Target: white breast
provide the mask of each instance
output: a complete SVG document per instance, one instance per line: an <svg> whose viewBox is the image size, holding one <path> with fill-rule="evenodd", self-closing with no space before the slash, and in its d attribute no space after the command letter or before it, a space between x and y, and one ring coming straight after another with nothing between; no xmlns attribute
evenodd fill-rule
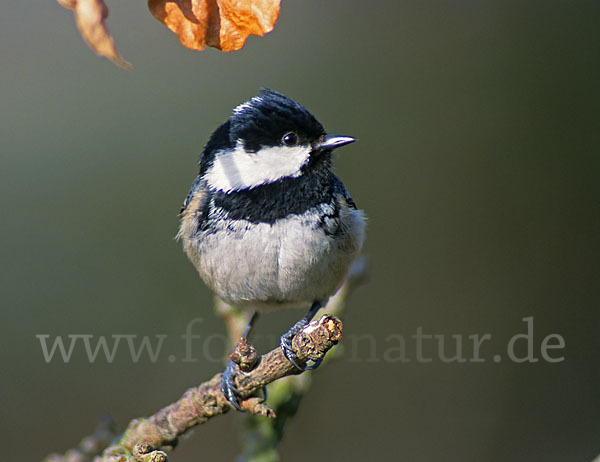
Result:
<svg viewBox="0 0 600 462"><path fill-rule="evenodd" d="M314 210L279 220L273 224L262 223L254 224L245 220L229 220L220 222L220 227L202 235L200 239L190 239L183 234L185 249L205 282L218 295L229 303L241 306L251 306L257 309L265 309L283 306L303 306L317 300L327 300L340 286L352 262L360 250L364 237L364 219L362 212L351 209L341 210L342 232L334 237L326 235L317 225L318 217Z"/></svg>

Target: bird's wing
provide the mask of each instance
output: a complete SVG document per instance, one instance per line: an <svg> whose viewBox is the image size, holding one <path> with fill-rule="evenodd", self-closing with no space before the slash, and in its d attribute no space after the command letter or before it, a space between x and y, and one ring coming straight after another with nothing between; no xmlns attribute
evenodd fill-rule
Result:
<svg viewBox="0 0 600 462"><path fill-rule="evenodd" d="M334 194L338 195L342 199L345 201L349 208L357 210L357 206L356 204L350 195L348 191L342 182L337 176L333 175L334 179L333 186L334 190Z"/></svg>
<svg viewBox="0 0 600 462"><path fill-rule="evenodd" d="M176 238L188 238L195 234L203 225L208 217L209 205L209 195L202 179L198 177L193 184L189 193L184 201L180 211L180 217L181 223L179 232Z"/></svg>
<svg viewBox="0 0 600 462"><path fill-rule="evenodd" d="M180 210L180 214L181 218L185 214L188 207L192 201L194 197L198 195L198 193L202 188L202 179L199 175L195 180L191 187L189 192L182 205Z"/></svg>

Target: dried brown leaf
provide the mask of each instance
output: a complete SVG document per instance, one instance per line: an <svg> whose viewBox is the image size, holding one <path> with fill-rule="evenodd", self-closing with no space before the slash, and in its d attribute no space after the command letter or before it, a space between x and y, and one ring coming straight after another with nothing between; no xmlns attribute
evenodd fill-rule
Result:
<svg viewBox="0 0 600 462"><path fill-rule="evenodd" d="M69 9L73 9L75 8L76 0L57 0L59 4L65 8Z"/></svg>
<svg viewBox="0 0 600 462"><path fill-rule="evenodd" d="M108 9L103 0L56 0L65 8L73 10L77 26L82 36L86 42L98 55L103 56L109 59L119 66L126 69L131 68L131 64L124 60L116 50L113 38L108 31L104 21L108 16Z"/></svg>
<svg viewBox="0 0 600 462"><path fill-rule="evenodd" d="M148 6L152 14L178 36L182 44L190 49L203 50L206 45L228 52L242 49L249 34L261 36L271 31L278 18L280 9L280 0L148 0Z"/></svg>

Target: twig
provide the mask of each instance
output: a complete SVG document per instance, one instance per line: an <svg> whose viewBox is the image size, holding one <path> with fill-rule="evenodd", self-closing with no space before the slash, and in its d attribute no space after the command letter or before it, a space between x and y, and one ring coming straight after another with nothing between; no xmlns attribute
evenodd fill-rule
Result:
<svg viewBox="0 0 600 462"><path fill-rule="evenodd" d="M94 462L167 461L167 454L162 451L171 449L177 444L178 438L194 426L204 423L211 418L229 411L232 407L220 390L221 372L207 382L186 391L178 401L162 409L152 416L132 421L117 443L104 451L103 455L94 459ZM247 373L240 372L236 377L236 386L242 399L242 407L248 412L268 417L274 417L273 411L264 404L261 399L251 396L273 381L299 372L285 357L281 349L277 348L262 356L253 370ZM330 348L341 338L342 326L341 322L333 317L325 315L311 324L293 338L293 349L301 361L322 359Z"/></svg>

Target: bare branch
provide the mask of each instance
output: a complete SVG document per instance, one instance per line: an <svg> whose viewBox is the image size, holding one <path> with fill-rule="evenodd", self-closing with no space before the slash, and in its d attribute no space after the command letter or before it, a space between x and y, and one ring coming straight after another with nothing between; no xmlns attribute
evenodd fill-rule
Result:
<svg viewBox="0 0 600 462"><path fill-rule="evenodd" d="M221 378L220 372L207 382L186 391L178 401L160 410L155 414L147 418L133 420L129 425L116 445L107 449L101 457L96 458L94 462L111 462L118 457L123 457L123 461L159 460L163 453L162 449L169 450L175 446L179 437L195 426L206 422L211 418L229 411L232 407L220 390ZM260 358L255 368L248 373L240 372L236 377L236 386L242 399L242 407L249 412L267 417L274 417L274 412L266 406L262 400L252 395L268 384L280 378L300 372L287 360L280 347L278 347ZM336 318L326 315L314 321L293 338L292 346L300 361L318 360L323 358L329 349L339 341L342 331L342 323Z"/></svg>

